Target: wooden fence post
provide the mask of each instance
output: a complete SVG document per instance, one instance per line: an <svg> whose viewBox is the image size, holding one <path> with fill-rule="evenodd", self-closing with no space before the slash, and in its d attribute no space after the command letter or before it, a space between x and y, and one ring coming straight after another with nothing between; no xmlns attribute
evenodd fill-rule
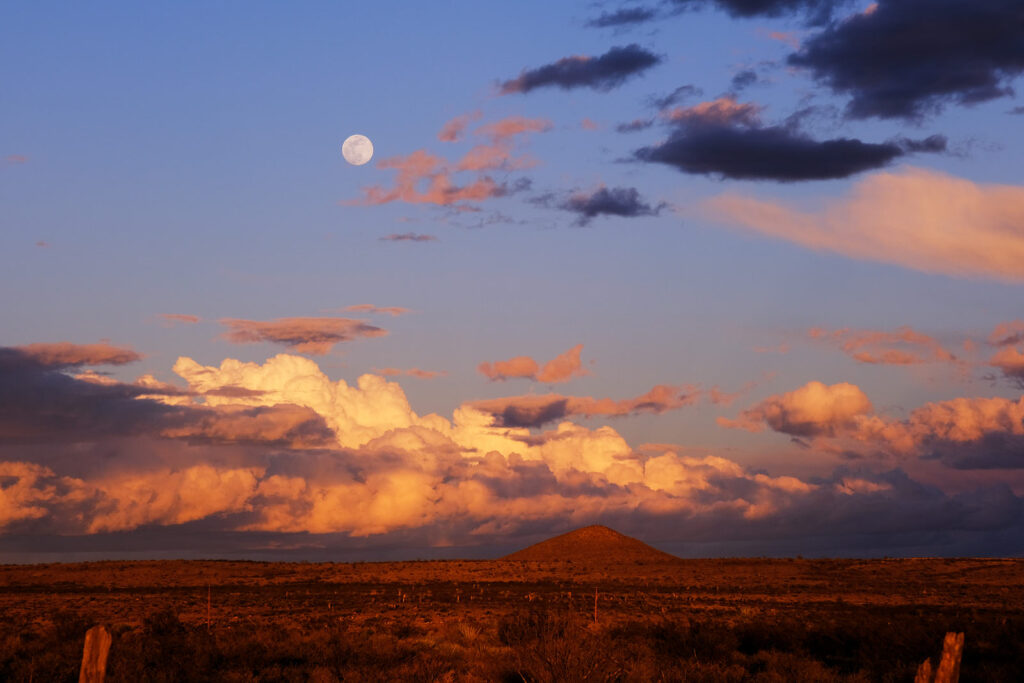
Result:
<svg viewBox="0 0 1024 683"><path fill-rule="evenodd" d="M87 631L85 641L79 679L79 683L104 683L107 659L112 640L111 634L103 625L97 625Z"/></svg>
<svg viewBox="0 0 1024 683"><path fill-rule="evenodd" d="M960 667L964 642L964 633L949 632L944 637L942 657L933 675L930 659L926 659L918 668L915 678L915 683L958 683L959 679Z"/></svg>

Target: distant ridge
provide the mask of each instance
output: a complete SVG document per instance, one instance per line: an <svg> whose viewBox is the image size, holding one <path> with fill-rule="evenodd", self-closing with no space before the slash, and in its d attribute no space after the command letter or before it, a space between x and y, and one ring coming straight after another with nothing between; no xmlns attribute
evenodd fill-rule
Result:
<svg viewBox="0 0 1024 683"><path fill-rule="evenodd" d="M599 565L678 562L680 558L656 549L638 540L601 525L592 525L563 534L530 546L499 559L514 561L532 561L539 562L570 561L577 563Z"/></svg>

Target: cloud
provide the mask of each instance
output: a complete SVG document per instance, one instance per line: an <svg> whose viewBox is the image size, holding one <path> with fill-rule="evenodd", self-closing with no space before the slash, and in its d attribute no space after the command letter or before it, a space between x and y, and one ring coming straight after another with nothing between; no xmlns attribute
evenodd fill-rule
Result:
<svg viewBox="0 0 1024 683"><path fill-rule="evenodd" d="M731 96L665 112L664 116L673 124L673 130L665 142L636 150L635 157L641 161L667 164L685 173L718 175L724 178L789 182L843 178L865 171L885 166L907 153L943 151L946 139L936 135L924 141L902 140L876 144L845 138L817 141L799 131L795 125L763 126L758 119L759 106L737 103Z"/></svg>
<svg viewBox="0 0 1024 683"><path fill-rule="evenodd" d="M159 316L164 322L165 326L172 326L178 324L185 324L189 325L198 323L202 320L199 316L187 314L159 314Z"/></svg>
<svg viewBox="0 0 1024 683"><path fill-rule="evenodd" d="M410 233L394 233L378 238L381 241L406 242L424 242L439 241L437 237L433 235L408 232Z"/></svg>
<svg viewBox="0 0 1024 683"><path fill-rule="evenodd" d="M374 314L387 314L393 317L405 314L410 313L410 309L402 307L379 307L372 304L355 304L342 309L347 312L360 312Z"/></svg>
<svg viewBox="0 0 1024 683"><path fill-rule="evenodd" d="M398 201L413 204L429 204L452 207L458 210L474 210L472 205L489 199L508 195L523 189L522 181L510 184L497 182L484 171L509 171L525 169L536 165L537 161L527 155L515 155L516 146L522 144L527 134L549 131L553 126L547 119L530 119L519 116L511 116L479 127L474 132L474 136L485 138L486 142L473 145L459 160L453 162L421 149L408 155L391 157L378 162L376 167L397 171L394 187L388 188L379 185L361 188L364 196L360 199L342 201L343 205L378 205ZM413 233L405 235L394 234L382 239L394 241L431 241ZM464 182L455 180L456 174L470 172L473 178ZM440 133L446 137L454 135L449 121Z"/></svg>
<svg viewBox="0 0 1024 683"><path fill-rule="evenodd" d="M12 154L5 157L5 161L9 164L24 164L28 162L28 157L23 155L17 154Z"/></svg>
<svg viewBox="0 0 1024 683"><path fill-rule="evenodd" d="M606 215L624 217L657 216L667 204L663 202L653 206L642 199L637 188L618 187L612 188L601 187L590 193L583 192L570 195L567 199L559 204L559 208L578 214L577 225L587 225L590 220L600 215Z"/></svg>
<svg viewBox="0 0 1024 683"><path fill-rule="evenodd" d="M599 16L586 22L586 26L596 28L617 27L640 24L648 22L652 20L657 16L657 12L653 9L642 7L632 7L628 8L621 8L612 12L604 12Z"/></svg>
<svg viewBox="0 0 1024 683"><path fill-rule="evenodd" d="M374 369L379 374L385 376L409 376L420 379L433 379L447 375L442 371L430 371L417 368L405 369L389 368Z"/></svg>
<svg viewBox="0 0 1024 683"><path fill-rule="evenodd" d="M812 339L838 346L842 352L860 363L891 365L907 365L931 362L943 362L954 363L958 361L957 357L945 348L934 338L914 330L908 326L902 326L893 331L853 330L847 328L831 331L821 328L813 328L808 331L808 336Z"/></svg>
<svg viewBox="0 0 1024 683"><path fill-rule="evenodd" d="M492 415L496 427L537 428L551 422L562 420L572 416L593 417L597 416L620 417L645 413L659 414L694 404L699 398L699 391L694 387L682 387L659 385L642 395L631 399L614 400L609 398L597 399L590 397L565 396L557 394L516 396L476 401L467 404L471 408Z"/></svg>
<svg viewBox="0 0 1024 683"><path fill-rule="evenodd" d="M464 132L468 125L474 121L479 120L482 116L482 112L478 110L455 117L444 124L438 134L438 140L445 142L458 142L463 136Z"/></svg>
<svg viewBox="0 0 1024 683"><path fill-rule="evenodd" d="M599 130L602 128L601 124L585 116L580 122L580 126L583 130L590 131L594 131Z"/></svg>
<svg viewBox="0 0 1024 683"><path fill-rule="evenodd" d="M1001 370L1004 376L1014 381L1024 389L1024 320L1014 320L998 323L989 336L988 343L999 348L989 360L988 364Z"/></svg>
<svg viewBox="0 0 1024 683"><path fill-rule="evenodd" d="M557 87L564 89L586 87L601 91L607 91L619 86L629 78L637 75L661 62L662 58L634 43L623 47L614 47L599 57L583 56L567 57L537 68L523 71L517 78L503 82L500 89L500 94L525 93L541 87Z"/></svg>
<svg viewBox="0 0 1024 683"><path fill-rule="evenodd" d="M675 6L688 9L709 4L721 9L733 17L749 18L757 16L770 17L778 17L797 13L804 14L810 24L822 24L827 22L838 7L847 4L847 0L670 0Z"/></svg>
<svg viewBox="0 0 1024 683"><path fill-rule="evenodd" d="M132 548L166 549L168 537L186 551L249 552L258 545L316 534L335 551L358 548L368 554L383 544L497 543L525 530L548 534L594 522L608 523L632 534L646 528L678 543L752 538L785 539L805 549L808 539L825 535L841 544L869 533L877 544L898 546L903 535L970 533L977 542L985 531L1020 536L1021 502L1005 485L952 496L914 481L899 470L880 472L843 469L812 481L751 471L736 462L693 448L682 454L673 445L632 449L610 426L590 429L567 421L534 436L522 428L496 425L494 415L463 405L449 419L413 413L400 386L376 375L363 375L354 385L328 379L311 359L281 354L261 364L225 359L218 368L180 358L174 368L188 383L188 395L208 397L203 405L174 406L136 397L140 387L91 384L42 366L16 350L0 350L0 423L42 426L33 442L0 427L0 527L7 538L31 539L33 549L100 548L132 537ZM613 416L627 410L657 411L687 400L676 389L661 387L627 402L563 397L572 408ZM216 546L195 546L201 537ZM61 447L73 437L75 448Z"/></svg>
<svg viewBox="0 0 1024 683"><path fill-rule="evenodd" d="M654 107L660 110L668 108L692 97L699 97L703 92L699 87L690 84L686 84L676 88L672 92L667 95L656 97L651 97L649 103Z"/></svg>
<svg viewBox="0 0 1024 683"><path fill-rule="evenodd" d="M857 183L848 197L827 202L824 208L813 212L803 211L778 203L725 194L712 199L704 204L713 217L773 237L786 240L817 250L837 252L849 257L893 264L925 272L1015 282L1024 282L1024 187L980 184L929 170L907 167L896 173L877 173Z"/></svg>
<svg viewBox="0 0 1024 683"><path fill-rule="evenodd" d="M477 367L478 371L492 381L502 381L514 378L526 378L545 383L560 383L588 373L582 366L581 355L583 345L579 344L549 361L541 368L537 361L527 356L518 356L504 361L484 362Z"/></svg>
<svg viewBox="0 0 1024 683"><path fill-rule="evenodd" d="M832 25L806 40L801 50L788 58L791 65L808 68L814 77L837 93L851 96L846 114L854 118L870 117L916 119L941 109L946 103L973 104L1012 94L1010 81L1024 70L1024 52L1019 45L1024 9L1017 0L880 0L873 12L855 15Z"/></svg>
<svg viewBox="0 0 1024 683"><path fill-rule="evenodd" d="M621 123L616 125L616 132L625 133L635 132L649 128L654 125L654 119L648 119L638 118L626 123Z"/></svg>
<svg viewBox="0 0 1024 683"><path fill-rule="evenodd" d="M123 365L140 360L143 356L130 348L113 346L107 343L87 344L74 344L67 341L57 343L35 343L15 348L27 357L42 365L52 367L71 367L85 365Z"/></svg>
<svg viewBox="0 0 1024 683"><path fill-rule="evenodd" d="M733 92L739 92L759 82L756 72L746 69L735 74L731 80L730 85Z"/></svg>
<svg viewBox="0 0 1024 683"><path fill-rule="evenodd" d="M718 417L718 423L725 427L758 431L767 426L775 431L799 437L812 436L834 436L851 425L858 416L870 413L873 409L871 402L859 387L848 383L829 385L813 381L796 390L767 398L748 410L743 411L736 421Z"/></svg>
<svg viewBox="0 0 1024 683"><path fill-rule="evenodd" d="M378 337L386 335L387 331L356 319L325 317L295 317L264 321L225 318L218 321L229 330L222 336L229 341L240 344L266 342L279 343L303 353L322 355L330 352L334 345L364 337Z"/></svg>
<svg viewBox="0 0 1024 683"><path fill-rule="evenodd" d="M988 339L988 343L994 346L1005 346L1016 345L1024 343L1024 320L1014 320L999 323L994 328Z"/></svg>

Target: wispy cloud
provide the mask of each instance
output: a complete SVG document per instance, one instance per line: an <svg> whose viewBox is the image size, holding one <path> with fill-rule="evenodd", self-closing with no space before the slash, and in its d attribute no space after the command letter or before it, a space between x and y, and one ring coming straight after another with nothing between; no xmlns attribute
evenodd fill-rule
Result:
<svg viewBox="0 0 1024 683"><path fill-rule="evenodd" d="M620 47L614 47L601 56L570 56L537 68L524 70L517 78L505 81L501 85L500 94L526 93L538 88L553 87L568 89L584 87L602 91L610 90L661 62L661 57L635 44Z"/></svg>
<svg viewBox="0 0 1024 683"><path fill-rule="evenodd" d="M383 336L387 334L386 330L368 324L364 321L355 319L328 317L292 317L266 321L257 321L241 319L226 318L218 321L229 330L222 335L226 340L240 344L266 342L282 344L299 352L320 355L328 353L336 344L350 341L360 338L370 338Z"/></svg>
<svg viewBox="0 0 1024 683"><path fill-rule="evenodd" d="M525 378L545 383L560 383L587 374L587 370L582 366L581 355L583 345L579 344L544 364L542 369L539 363L529 356L519 356L501 361L479 363L478 372L492 381L502 381L515 378Z"/></svg>
<svg viewBox="0 0 1024 683"><path fill-rule="evenodd" d="M393 233L379 238L380 241L405 242L426 242L439 241L437 237L433 235L410 232L408 233Z"/></svg>
<svg viewBox="0 0 1024 683"><path fill-rule="evenodd" d="M907 167L896 173L877 173L857 183L847 197L828 201L822 209L807 212L780 203L727 194L709 200L705 205L712 217L772 237L787 240L812 249L837 252L850 257L898 265L926 272L1010 282L1024 282L1024 187L982 184L925 169Z"/></svg>

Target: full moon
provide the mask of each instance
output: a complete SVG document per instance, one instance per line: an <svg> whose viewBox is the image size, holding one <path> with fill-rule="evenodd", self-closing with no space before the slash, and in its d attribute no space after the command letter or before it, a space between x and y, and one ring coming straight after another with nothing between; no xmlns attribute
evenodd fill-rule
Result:
<svg viewBox="0 0 1024 683"><path fill-rule="evenodd" d="M366 163L372 158L373 152L373 147L372 142L365 136L360 134L356 134L348 137L344 142L342 146L342 154L346 161L350 164L358 166Z"/></svg>

